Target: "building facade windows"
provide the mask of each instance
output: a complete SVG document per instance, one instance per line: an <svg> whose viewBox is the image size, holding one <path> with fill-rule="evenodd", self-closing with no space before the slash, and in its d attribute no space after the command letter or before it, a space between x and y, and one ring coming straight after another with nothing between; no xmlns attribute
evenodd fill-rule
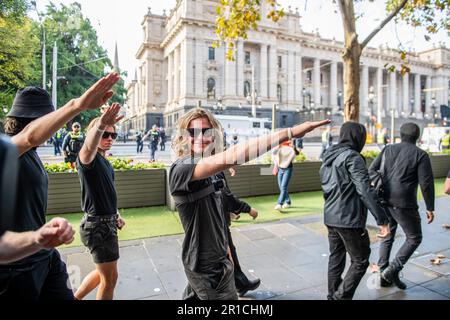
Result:
<svg viewBox="0 0 450 320"><path fill-rule="evenodd" d="M215 60L215 48L213 47L209 47L208 50L208 59L211 61Z"/></svg>
<svg viewBox="0 0 450 320"><path fill-rule="evenodd" d="M249 65L250 63L251 65L251 53L248 51L246 51L245 54L245 64Z"/></svg>
<svg viewBox="0 0 450 320"><path fill-rule="evenodd" d="M244 96L247 97L251 95L251 88L250 83L249 81L245 81L244 84Z"/></svg>
<svg viewBox="0 0 450 320"><path fill-rule="evenodd" d="M280 84L278 84L277 87L277 94L278 102L281 103L282 103L282 88Z"/></svg>
<svg viewBox="0 0 450 320"><path fill-rule="evenodd" d="M281 69L282 67L282 56L278 56L277 60L278 68Z"/></svg>

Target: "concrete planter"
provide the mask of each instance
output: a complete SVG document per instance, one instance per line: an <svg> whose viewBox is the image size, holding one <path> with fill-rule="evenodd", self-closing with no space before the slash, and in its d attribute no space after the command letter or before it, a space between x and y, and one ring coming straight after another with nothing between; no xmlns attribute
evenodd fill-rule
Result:
<svg viewBox="0 0 450 320"><path fill-rule="evenodd" d="M450 169L450 155L431 155L430 158L434 176L436 178L440 178L447 177L447 175Z"/></svg>
<svg viewBox="0 0 450 320"><path fill-rule="evenodd" d="M115 171L115 184L118 195L118 208L128 208L166 205L166 175L164 169L150 169L152 170L130 171ZM48 207L47 214L61 214L66 213L81 212L81 191L79 179L77 173L51 173L49 177Z"/></svg>

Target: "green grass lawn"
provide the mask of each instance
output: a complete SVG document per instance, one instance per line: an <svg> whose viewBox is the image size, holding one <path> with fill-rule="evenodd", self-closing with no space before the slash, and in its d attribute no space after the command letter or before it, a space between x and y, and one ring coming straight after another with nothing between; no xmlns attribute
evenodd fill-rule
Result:
<svg viewBox="0 0 450 320"><path fill-rule="evenodd" d="M122 210L122 215L126 220L127 224L123 230L119 232L120 240L129 240L169 235L179 234L184 233L177 213L170 211L166 206L158 207L127 209ZM242 199L258 210L259 214L258 218L254 221L248 214L241 214L241 218L237 222L233 222L232 226L237 227L253 223L260 223L307 215L318 214L322 212L324 202L322 192L318 191L315 192L308 192L291 194L292 207L280 213L274 209L277 199L276 195L246 198ZM77 232L74 243L71 244L70 247L82 245L80 241L78 230L82 214L79 213L75 214L66 214L62 216L69 220ZM443 196L444 179L437 179L435 183L436 189L436 196ZM421 193L419 194L420 201L422 199ZM51 219L52 215L47 218Z"/></svg>

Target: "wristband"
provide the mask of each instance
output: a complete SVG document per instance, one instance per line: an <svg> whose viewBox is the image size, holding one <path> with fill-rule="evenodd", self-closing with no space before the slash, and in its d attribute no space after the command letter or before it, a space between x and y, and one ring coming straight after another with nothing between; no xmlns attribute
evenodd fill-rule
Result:
<svg viewBox="0 0 450 320"><path fill-rule="evenodd" d="M293 136L292 132L292 128L288 128L288 136L289 140L292 140Z"/></svg>

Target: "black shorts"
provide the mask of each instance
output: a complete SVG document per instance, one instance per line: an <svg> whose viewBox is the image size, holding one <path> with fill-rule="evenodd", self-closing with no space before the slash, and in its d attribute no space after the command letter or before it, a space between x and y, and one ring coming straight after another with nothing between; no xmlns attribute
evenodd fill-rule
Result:
<svg viewBox="0 0 450 320"><path fill-rule="evenodd" d="M80 226L80 235L82 243L90 250L94 263L98 264L116 261L119 259L119 246L118 241L116 215L110 216L106 216L101 220L96 217L92 218L89 216L85 215L82 220Z"/></svg>

